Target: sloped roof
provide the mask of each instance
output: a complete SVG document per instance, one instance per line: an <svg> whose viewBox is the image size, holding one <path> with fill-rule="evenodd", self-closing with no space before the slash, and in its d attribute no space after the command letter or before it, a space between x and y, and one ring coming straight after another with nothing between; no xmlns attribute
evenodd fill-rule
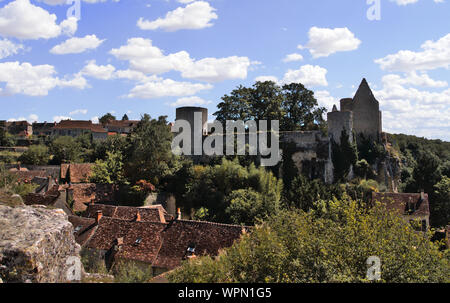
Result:
<svg viewBox="0 0 450 303"><path fill-rule="evenodd" d="M86 243L91 237L97 229L97 226L94 219L75 216L71 215L73 216L69 216L68 220L72 223L74 230L74 234L76 242L82 246L84 246Z"/></svg>
<svg viewBox="0 0 450 303"><path fill-rule="evenodd" d="M164 223L172 219L172 216L168 214L162 206L157 206L150 208L142 208L119 206L113 206L101 204L95 204L93 205L88 205L86 212L82 215L86 217L94 218L97 212L101 210L104 216L110 217L115 219L119 219L123 220L130 221L136 220L138 212L139 213L141 221L152 222L159 222Z"/></svg>
<svg viewBox="0 0 450 303"><path fill-rule="evenodd" d="M193 244L195 245L195 255L200 256L207 255L214 256L218 255L220 249L232 246L235 240L239 239L242 233L243 226L220 224L215 223L181 220L177 220L167 224L167 226L162 232L162 245L157 257L152 265L156 267L171 269L180 266L182 261L186 255L188 247Z"/></svg>
<svg viewBox="0 0 450 303"><path fill-rule="evenodd" d="M84 212L88 208L87 204L93 201L96 203L100 202L110 202L115 200L116 186L112 184L105 184L83 183L78 184L71 184L70 188L73 190L73 197L74 201L73 210L76 212Z"/></svg>
<svg viewBox="0 0 450 303"><path fill-rule="evenodd" d="M71 183L78 183L87 182L92 172L92 168L94 164L90 163L83 163L81 164L61 164L60 175L60 179L65 179L69 177Z"/></svg>
<svg viewBox="0 0 450 303"><path fill-rule="evenodd" d="M130 222L128 221L115 219L103 216L100 221L97 229L86 246L87 247L102 250L109 250L115 245L118 238L123 238L123 244L120 250L116 255L115 258L121 258L149 263L153 263L161 245L161 238L160 233L165 227L164 223L143 222ZM140 243L136 245L136 240L141 239Z"/></svg>
<svg viewBox="0 0 450 303"><path fill-rule="evenodd" d="M43 178L47 177L47 172L43 170L38 170L28 171L19 170L21 171L10 171L18 177L18 181L21 182L31 182L34 178L39 177Z"/></svg>
<svg viewBox="0 0 450 303"><path fill-rule="evenodd" d="M372 201L378 201L385 204L388 209L395 211L403 215L420 216L426 216L430 215L428 194L423 194L423 200L420 193L377 193L373 192L372 195ZM414 207L410 211L409 202L413 203Z"/></svg>
<svg viewBox="0 0 450 303"><path fill-rule="evenodd" d="M68 129L89 130L93 132L98 132L105 133L107 132L103 127L101 124L95 124L91 122L93 121L79 120L62 120L53 127L53 128L58 130Z"/></svg>
<svg viewBox="0 0 450 303"><path fill-rule="evenodd" d="M235 240L239 239L244 227L240 226L205 222L181 220L173 220L166 223L142 221L137 222L134 218L127 220L118 219L109 216L117 216L117 208L102 207L102 216L97 227L91 225L96 223L94 218L70 219L82 228L77 235L77 242L85 247L107 251L111 250L117 243L118 238L122 238L123 242L114 258L140 261L151 264L155 267L170 269L178 267L186 256L188 247L195 245L195 255L199 256L204 255L216 256L220 249L232 246ZM91 214L101 209L89 205ZM144 209L136 208L136 210L142 211ZM125 217L130 218L128 213Z"/></svg>

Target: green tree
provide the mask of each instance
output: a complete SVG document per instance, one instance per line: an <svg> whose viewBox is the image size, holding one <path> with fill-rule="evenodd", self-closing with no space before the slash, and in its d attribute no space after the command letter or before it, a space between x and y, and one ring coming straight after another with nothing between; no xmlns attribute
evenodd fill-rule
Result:
<svg viewBox="0 0 450 303"><path fill-rule="evenodd" d="M76 162L81 161L81 151L82 147L73 137L67 136L60 136L53 140L50 146L50 152L53 156L52 163L56 164L60 164L64 162Z"/></svg>
<svg viewBox="0 0 450 303"><path fill-rule="evenodd" d="M12 135L6 131L1 127L0 128L0 146L12 147L16 145L16 141L13 135Z"/></svg>
<svg viewBox="0 0 450 303"><path fill-rule="evenodd" d="M285 197L286 203L288 207L294 207L301 210L308 211L313 208L315 203L320 200L330 200L334 198L334 197L339 198L344 194L344 190L337 184L329 185L325 184L320 180L316 179L314 180L310 180L302 175L298 175L293 181L290 190L286 193Z"/></svg>
<svg viewBox="0 0 450 303"><path fill-rule="evenodd" d="M433 215L434 213L433 220L433 225L436 226L442 227L450 224L450 178L446 176L443 176L442 180L434 186L434 191L432 204L434 205L433 210L434 210Z"/></svg>
<svg viewBox="0 0 450 303"><path fill-rule="evenodd" d="M48 164L50 158L49 149L44 145L33 145L29 147L27 151L26 151L20 156L18 160L23 164L36 165L44 165Z"/></svg>
<svg viewBox="0 0 450 303"><path fill-rule="evenodd" d="M282 188L283 190L282 181L276 178L272 172L268 171L261 167L257 169L253 163L248 167L241 166L237 159L230 161L222 158L222 164L213 166L195 166L189 173L189 182L185 184L186 192L182 195L182 199L177 199L186 213L203 207L209 210L209 217L204 219L216 222L242 224L248 224L266 216L266 214L276 213L280 208ZM257 197L256 193L260 195L260 199L256 199L255 210L249 210L247 207L251 200ZM245 218L245 221L239 222L238 218ZM233 200L235 201L234 205L230 205Z"/></svg>
<svg viewBox="0 0 450 303"><path fill-rule="evenodd" d="M371 178L373 178L375 175L369 163L364 159L363 159L356 162L354 171L356 175L357 176L364 179Z"/></svg>
<svg viewBox="0 0 450 303"><path fill-rule="evenodd" d="M108 184L123 184L127 183L124 176L123 167L123 157L120 153L107 152L106 160L97 160L94 165L92 169L92 174L89 180L93 183Z"/></svg>
<svg viewBox="0 0 450 303"><path fill-rule="evenodd" d="M214 114L218 120L224 122L227 120L241 120L245 121L252 120L280 120L280 130L284 131L317 129L324 124L323 115L327 109L318 106L317 100L314 97L314 93L306 88L300 83L292 83L281 87L275 83L270 81L264 82L257 82L250 88L240 86L232 91L230 95L226 95L222 97L222 101L218 106L218 111Z"/></svg>
<svg viewBox="0 0 450 303"><path fill-rule="evenodd" d="M321 201L314 211L307 213L300 211L288 210L276 215L244 235L231 247L221 252L217 258L201 257L188 262L168 275L169 281L187 283L191 282L260 283L308 283L339 282L372 282L367 279L368 266L367 261L370 256L378 256L381 261L381 280L377 281L394 283L403 282L449 282L450 272L449 260L436 244L430 241L431 233L421 234L415 232L412 226L396 214L379 205L370 209L361 206L356 202L346 198L342 200Z"/></svg>
<svg viewBox="0 0 450 303"><path fill-rule="evenodd" d="M104 115L99 119L99 122L103 125L107 124L112 121L115 121L116 119L116 117L110 113L108 113Z"/></svg>
<svg viewBox="0 0 450 303"><path fill-rule="evenodd" d="M145 114L137 126L133 131L129 137L129 142L125 159L125 170L127 178L133 183L140 180L147 180L155 185L159 185L162 178L172 174L177 164L176 159L171 150L172 135L166 116L162 116L157 119L152 119L149 115Z"/></svg>
<svg viewBox="0 0 450 303"><path fill-rule="evenodd" d="M124 121L128 121L129 119L130 118L126 115L128 114L124 114L121 120Z"/></svg>

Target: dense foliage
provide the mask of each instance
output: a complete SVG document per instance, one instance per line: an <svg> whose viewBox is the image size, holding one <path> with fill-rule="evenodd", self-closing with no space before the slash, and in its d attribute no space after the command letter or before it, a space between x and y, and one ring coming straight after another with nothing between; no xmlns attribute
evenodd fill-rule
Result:
<svg viewBox="0 0 450 303"><path fill-rule="evenodd" d="M440 252L437 245L429 241L430 233L424 235L415 232L412 227L401 218L380 206L369 209L362 207L355 201L346 198L327 202L319 201L315 211L308 212L289 210L272 217L246 234L230 248L222 251L216 259L209 257L202 257L186 263L168 276L171 282L241 282L247 283L276 282L300 283L319 282L370 282L367 278L368 267L367 263L368 257L375 256L381 259L381 282L449 282L450 268L448 252Z"/></svg>
<svg viewBox="0 0 450 303"><path fill-rule="evenodd" d="M218 111L214 114L218 121L224 122L227 120L241 120L245 121L252 120L280 120L280 130L285 131L318 129L324 126L323 114L327 111L324 107L319 107L313 92L309 90L299 83L292 83L281 87L274 82L268 81L266 82L256 82L253 86L249 88L241 86L232 91L230 95L226 95L222 97L222 101L218 106Z"/></svg>

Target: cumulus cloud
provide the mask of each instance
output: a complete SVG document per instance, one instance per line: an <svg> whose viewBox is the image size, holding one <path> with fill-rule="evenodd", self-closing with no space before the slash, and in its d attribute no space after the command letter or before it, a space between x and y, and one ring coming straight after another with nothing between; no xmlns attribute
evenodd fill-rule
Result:
<svg viewBox="0 0 450 303"><path fill-rule="evenodd" d="M308 35L309 39L308 43L304 46L300 45L297 47L300 49L309 49L309 51L313 57L313 58L326 57L337 52L351 51L357 49L361 43L361 41L355 37L355 35L347 28L336 28L332 29L328 28L324 28L312 27L309 31Z"/></svg>
<svg viewBox="0 0 450 303"><path fill-rule="evenodd" d="M115 70L115 67L109 64L107 65L97 65L95 60L92 60L87 62L87 64L80 72L81 75L103 80L108 80L112 78L114 74Z"/></svg>
<svg viewBox="0 0 450 303"><path fill-rule="evenodd" d="M319 66L307 65L302 65L299 69L295 70L289 69L285 74L282 83L288 84L291 83L301 83L306 86L328 86L328 81L327 83L326 75L328 71L324 68Z"/></svg>
<svg viewBox="0 0 450 303"><path fill-rule="evenodd" d="M248 70L252 63L247 57L242 57L234 56L223 58L206 58L199 60L192 59L187 51L182 51L166 55L157 47L152 45L152 40L141 38L132 38L127 41L127 44L115 49L111 49L110 53L118 59L129 61L130 69L147 74L154 74L158 75L172 71L176 71L180 72L183 78L199 80L209 82L216 82L233 79L246 79Z"/></svg>
<svg viewBox="0 0 450 303"><path fill-rule="evenodd" d="M445 81L439 81L431 79L426 75L410 75L406 74L402 76L391 74L387 74L382 79L383 87L379 90L373 90L374 94L379 101L383 114L383 127L385 131L392 133L404 133L431 138L440 138L446 140L450 140L450 89L448 89ZM426 79L425 82L421 81L417 81L417 78ZM430 86L433 90L423 89ZM441 90L435 90L441 86Z"/></svg>
<svg viewBox="0 0 450 303"><path fill-rule="evenodd" d="M62 43L53 47L50 51L51 53L59 55L68 54L76 54L84 52L90 49L95 49L101 45L105 40L101 40L96 37L96 35L86 35L85 37L81 38L76 37L68 39Z"/></svg>
<svg viewBox="0 0 450 303"><path fill-rule="evenodd" d="M402 50L394 54L387 55L386 57L375 60L375 63L380 65L381 69L391 71L407 72L419 70L431 70L439 68L450 68L450 34L448 34L436 41L427 41L421 45L422 51L415 52L410 50Z"/></svg>
<svg viewBox="0 0 450 303"><path fill-rule="evenodd" d="M170 104L170 106L174 107L191 106L203 106L212 103L211 101L207 101L201 98L196 96L191 96L193 97L185 97L177 99L177 101Z"/></svg>
<svg viewBox="0 0 450 303"><path fill-rule="evenodd" d="M183 29L201 29L213 26L211 22L213 20L218 19L215 8L211 7L209 3L204 1L196 1L189 4L185 7L180 7L167 13L165 17L150 21L140 18L137 23L139 28L145 30L151 30L162 29L171 32Z"/></svg>
<svg viewBox="0 0 450 303"><path fill-rule="evenodd" d="M20 51L18 50L24 49L24 46L22 44L18 44L14 43L7 39L1 39L0 42L0 59L3 59L10 56L17 54Z"/></svg>
<svg viewBox="0 0 450 303"><path fill-rule="evenodd" d="M14 37L20 39L47 39L54 38L62 34L74 34L77 28L77 23L76 19L72 17L63 21L59 24L55 23L57 18L55 14L51 14L43 8L31 4L29 0L15 0L0 8L0 35L7 37Z"/></svg>
<svg viewBox="0 0 450 303"><path fill-rule="evenodd" d="M181 82L175 81L171 79L160 79L158 80L153 80L147 81L140 83L133 88L127 96L129 98L151 99L155 98L168 97L174 97L189 96L194 95L200 91L205 90L211 89L213 87L209 84L204 84L185 82Z"/></svg>
<svg viewBox="0 0 450 303"><path fill-rule="evenodd" d="M287 63L288 62L302 61L303 60L303 56L302 55L297 53L292 53L294 54L290 54L286 56L283 60L283 62Z"/></svg>
<svg viewBox="0 0 450 303"><path fill-rule="evenodd" d="M5 62L0 64L0 83L5 83L4 88L0 88L0 95L7 95L22 94L30 96L44 96L48 95L48 92L56 87L71 87L81 89L87 88L87 83L85 79L79 75L76 75L70 79L71 78L57 78L55 68L51 65L33 65L26 62L22 63L16 62Z"/></svg>

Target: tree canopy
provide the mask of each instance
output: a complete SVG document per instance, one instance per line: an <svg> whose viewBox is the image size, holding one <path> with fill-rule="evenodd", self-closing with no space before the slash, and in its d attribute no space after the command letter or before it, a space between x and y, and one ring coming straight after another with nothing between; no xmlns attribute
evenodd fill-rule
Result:
<svg viewBox="0 0 450 303"><path fill-rule="evenodd" d="M368 262L369 257L378 257L381 262L381 278L378 282L396 283L401 282L449 282L450 266L448 252L441 252L438 245L430 241L431 233L424 235L415 232L413 227L396 214L388 211L381 205L368 209L347 198L327 202L319 201L315 211L306 212L295 210L283 211L242 236L233 246L220 252L218 258L202 257L189 261L168 275L169 281L185 283L259 283L272 282L276 283L371 282L367 275L369 267Z"/></svg>
<svg viewBox="0 0 450 303"><path fill-rule="evenodd" d="M318 129L324 125L323 115L327 110L323 107L319 107L313 92L309 90L303 85L299 83L292 83L281 86L271 81L265 82L256 82L253 86L249 88L241 86L232 91L230 95L226 95L222 97L222 101L218 106L218 111L214 114L219 121L223 122L227 120L241 120L245 121L252 120L280 120L280 130L285 131Z"/></svg>

